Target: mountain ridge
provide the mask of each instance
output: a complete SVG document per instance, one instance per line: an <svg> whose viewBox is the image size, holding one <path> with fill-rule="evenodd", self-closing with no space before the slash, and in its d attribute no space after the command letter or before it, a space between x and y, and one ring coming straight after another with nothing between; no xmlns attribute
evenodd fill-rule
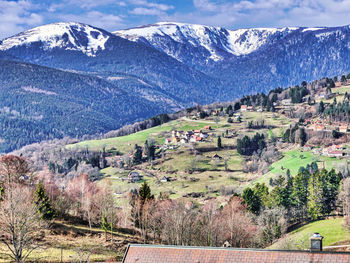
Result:
<svg viewBox="0 0 350 263"><path fill-rule="evenodd" d="M0 80L6 99L0 102L0 108L8 108L17 103L18 97L17 91L29 93L37 99L58 92L56 83L50 83L50 77L55 78L57 70L73 73L91 78L93 84L103 80L103 91L96 86L88 100L98 99L100 92L111 92L116 89L125 92L125 96L111 96L112 100L107 100L110 105L94 104L101 106L93 112L101 121L91 116L91 122L97 122L96 127L89 122L87 133L104 132L158 113L169 113L198 104L206 104L223 101L231 101L245 94L266 92L279 86L285 87L327 76L337 75L350 71L350 26L327 28L311 28L301 27L246 29L230 30L212 27L165 22L127 30L111 33L103 29L80 23L65 23L61 22L42 26L18 34L0 41L0 60L4 66ZM33 68L33 73L41 82L28 83L29 71L22 70L27 63L48 68ZM149 34L149 39L138 36L131 40L124 33L142 30L145 35ZM59 136L82 136L80 132L66 128ZM92 109L84 102L83 107L77 106L83 113L90 114ZM63 89L79 84L65 79ZM126 114L124 119L118 112L118 102L122 107L122 111ZM49 128L53 125L55 112L52 111ZM46 90L47 85L56 85L56 90ZM140 109L136 109L135 101L144 104ZM56 133L45 131L47 139ZM7 81L7 74L11 74L12 86ZM20 108L25 112L34 106L26 103L29 109ZM83 94L78 94L78 98L84 100ZM89 81L83 83L90 88ZM10 68L16 64L15 71ZM42 71L43 77L36 73ZM0 133L0 138L4 137L4 133ZM83 87L81 93L87 92ZM103 123L104 115L107 125ZM114 124L113 116L117 116ZM56 81L62 81L60 76ZM138 112L133 117L132 112ZM109 107L106 114L105 107ZM7 120L12 116L6 116Z"/></svg>

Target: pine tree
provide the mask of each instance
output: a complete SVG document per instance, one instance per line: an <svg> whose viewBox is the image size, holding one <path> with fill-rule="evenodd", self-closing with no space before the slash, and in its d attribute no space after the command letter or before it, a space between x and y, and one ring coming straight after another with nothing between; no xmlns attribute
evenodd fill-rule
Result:
<svg viewBox="0 0 350 263"><path fill-rule="evenodd" d="M133 162L134 164L138 164L141 163L142 159L142 147L141 147L136 144L135 143L133 158Z"/></svg>
<svg viewBox="0 0 350 263"><path fill-rule="evenodd" d="M147 139L145 142L145 147L144 145L145 152L149 161L152 161L153 160L155 156L155 152L156 148L155 145L155 141L152 139Z"/></svg>
<svg viewBox="0 0 350 263"><path fill-rule="evenodd" d="M152 195L151 190L149 186L145 181L140 188L139 191L139 196L142 201L147 201L145 200L153 199L154 197L154 195Z"/></svg>
<svg viewBox="0 0 350 263"><path fill-rule="evenodd" d="M244 189L242 196L243 199L247 205L249 211L257 215L258 215L261 207L261 200L258 195L256 195L252 189L248 187L249 188Z"/></svg>
<svg viewBox="0 0 350 263"><path fill-rule="evenodd" d="M47 220L52 220L54 216L54 209L53 209L48 196L47 195L43 186L42 182L39 182L39 183L35 192L35 202L37 206L39 212L42 219Z"/></svg>
<svg viewBox="0 0 350 263"><path fill-rule="evenodd" d="M323 205L322 204L322 189L319 172L317 172L311 175L308 187L308 203L307 201L309 216L310 214L311 219L315 220L319 218L322 214Z"/></svg>
<svg viewBox="0 0 350 263"><path fill-rule="evenodd" d="M323 113L325 109L325 107L323 102L322 100L319 104L318 111L318 113Z"/></svg>
<svg viewBox="0 0 350 263"><path fill-rule="evenodd" d="M217 148L220 149L222 148L222 145L221 138L219 135L217 142Z"/></svg>

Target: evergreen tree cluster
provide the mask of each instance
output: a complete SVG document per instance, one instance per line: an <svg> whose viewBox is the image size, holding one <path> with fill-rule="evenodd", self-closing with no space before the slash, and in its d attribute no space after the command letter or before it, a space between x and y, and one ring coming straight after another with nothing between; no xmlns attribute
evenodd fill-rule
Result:
<svg viewBox="0 0 350 263"><path fill-rule="evenodd" d="M319 107L319 113L321 113L323 112L324 115L330 117L332 120L337 121L345 121L349 122L350 120L350 106L349 99L347 98L343 101L338 103L335 101L332 103L326 106L323 105L324 110L323 111L320 110L321 104Z"/></svg>
<svg viewBox="0 0 350 263"><path fill-rule="evenodd" d="M55 213L53 208L43 186L42 182L40 181L35 192L35 203L36 205L41 218L45 220L52 220L54 217Z"/></svg>
<svg viewBox="0 0 350 263"><path fill-rule="evenodd" d="M304 146L307 140L307 135L304 128L303 127L299 127L298 124L294 124L296 125L289 127L291 128L286 129L283 135L283 141L285 142L294 143L298 143L302 146Z"/></svg>
<svg viewBox="0 0 350 263"><path fill-rule="evenodd" d="M305 85L304 85L300 87L298 86L296 86L292 88L290 88L289 93L291 100L292 103L301 103L303 98L304 97L309 94L309 92Z"/></svg>
<svg viewBox="0 0 350 263"><path fill-rule="evenodd" d="M258 150L262 151L265 147L266 148L265 136L262 134L257 133L251 138L246 135L241 139L237 139L237 152L242 155L251 155L255 152L258 152Z"/></svg>
<svg viewBox="0 0 350 263"><path fill-rule="evenodd" d="M338 195L339 187L343 177L341 173L336 173L334 169L329 171L325 169L319 170L315 162L305 168L301 168L296 176L292 177L286 177L280 176L272 182L274 187L270 190L265 184L257 184L250 188L249 187L244 190L242 196L251 212L258 214L264 209L276 207L282 207L293 212L290 216L291 221L299 222L308 218L314 220L330 215L336 208L336 203Z"/></svg>

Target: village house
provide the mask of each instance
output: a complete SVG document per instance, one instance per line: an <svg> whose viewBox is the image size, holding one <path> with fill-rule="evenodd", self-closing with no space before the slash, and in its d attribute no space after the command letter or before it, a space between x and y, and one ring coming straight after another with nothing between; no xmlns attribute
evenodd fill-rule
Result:
<svg viewBox="0 0 350 263"><path fill-rule="evenodd" d="M253 111L254 109L254 107L252 106L248 106L247 109L249 111Z"/></svg>
<svg viewBox="0 0 350 263"><path fill-rule="evenodd" d="M209 126L204 126L204 129L207 130L212 130L212 127L208 125Z"/></svg>
<svg viewBox="0 0 350 263"><path fill-rule="evenodd" d="M324 99L326 94L323 92L322 92L318 94L318 98L323 99Z"/></svg>
<svg viewBox="0 0 350 263"><path fill-rule="evenodd" d="M139 172L133 171L129 173L128 176L128 180L131 182L138 182L142 180L143 178L143 176L138 173Z"/></svg>
<svg viewBox="0 0 350 263"><path fill-rule="evenodd" d="M291 100L292 99L284 99L281 101L282 105L287 106L288 106L292 105Z"/></svg>
<svg viewBox="0 0 350 263"><path fill-rule="evenodd" d="M316 131L324 131L325 129L325 125L321 124L315 124L314 129Z"/></svg>
<svg viewBox="0 0 350 263"><path fill-rule="evenodd" d="M160 180L162 183L170 182L171 181L170 177L163 176Z"/></svg>
<svg viewBox="0 0 350 263"><path fill-rule="evenodd" d="M241 105L241 109L240 107L241 112L246 112L247 110L247 105Z"/></svg>
<svg viewBox="0 0 350 263"><path fill-rule="evenodd" d="M330 157L342 157L343 155L343 146L341 145L332 145L323 149L323 155Z"/></svg>
<svg viewBox="0 0 350 263"><path fill-rule="evenodd" d="M343 84L339 81L338 81L334 83L335 85L335 87L339 87Z"/></svg>
<svg viewBox="0 0 350 263"><path fill-rule="evenodd" d="M211 158L214 160L220 160L223 158L217 154L216 154Z"/></svg>
<svg viewBox="0 0 350 263"><path fill-rule="evenodd" d="M175 144L180 142L180 138L176 136L175 136L170 139L173 141L171 142Z"/></svg>
<svg viewBox="0 0 350 263"><path fill-rule="evenodd" d="M343 151L341 150L328 150L328 156L331 157L342 157L343 155Z"/></svg>
<svg viewBox="0 0 350 263"><path fill-rule="evenodd" d="M167 144L171 144L172 140L171 138L166 138L165 141L166 146Z"/></svg>
<svg viewBox="0 0 350 263"><path fill-rule="evenodd" d="M188 143L188 139L186 138L181 138L180 141L181 144L185 144Z"/></svg>

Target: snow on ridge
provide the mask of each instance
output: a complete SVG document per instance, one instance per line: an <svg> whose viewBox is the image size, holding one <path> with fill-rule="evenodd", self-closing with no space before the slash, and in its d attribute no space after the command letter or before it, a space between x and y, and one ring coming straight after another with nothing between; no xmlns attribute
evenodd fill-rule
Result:
<svg viewBox="0 0 350 263"><path fill-rule="evenodd" d="M301 31L303 32L312 31L316 31L321 30L326 28L324 27L313 27L315 28L311 27L310 28L306 28Z"/></svg>
<svg viewBox="0 0 350 263"><path fill-rule="evenodd" d="M160 22L155 24L128 29L114 32L117 35L133 41L137 41L141 38L144 38L156 47L159 45L154 37L157 36L163 37L167 36L172 38L174 41L182 43L189 43L195 47L203 47L208 50L210 54L209 58L214 61L223 60L222 56L217 53L217 48L237 56L245 55L255 51L265 44L270 36L278 32L290 32L299 29L298 27L270 28L257 28L245 29L229 30L219 27L215 27L193 24L189 24L169 22ZM164 50L168 54L176 58L176 54Z"/></svg>
<svg viewBox="0 0 350 263"><path fill-rule="evenodd" d="M46 50L52 49L58 47L82 52L89 56L95 56L95 53L99 50L104 50L106 41L110 38L103 32L90 26L84 24L72 22L66 23L60 22L41 26L34 28L3 40L0 46L0 50L7 50L15 46L28 45L32 43L41 41L43 44L43 49ZM78 39L82 36L77 36L76 32L83 33L87 40L87 44L80 43Z"/></svg>

